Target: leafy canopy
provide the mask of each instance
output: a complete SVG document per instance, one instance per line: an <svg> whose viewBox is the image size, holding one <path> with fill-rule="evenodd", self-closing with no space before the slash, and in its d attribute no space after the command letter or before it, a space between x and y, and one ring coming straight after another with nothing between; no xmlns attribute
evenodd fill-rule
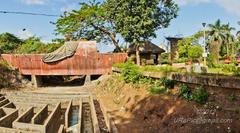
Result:
<svg viewBox="0 0 240 133"><path fill-rule="evenodd" d="M57 34L60 34L66 36L66 35L70 35L73 39L77 40L83 38L89 40L95 40L95 41L107 43L112 42L115 46L116 48L120 49L120 47L118 43L118 39L116 37L116 33L114 24L110 20L108 17L106 6L99 2L96 2L96 0L91 0L88 2L80 3L80 9L78 10L72 10L74 11L68 13L66 12L63 14L65 15L58 19L56 23L54 23L56 26L56 30Z"/></svg>
<svg viewBox="0 0 240 133"><path fill-rule="evenodd" d="M4 53L13 53L16 49L16 48L22 44L22 40L18 38L14 35L9 33L3 33L1 34L0 35L0 54L1 52Z"/></svg>
<svg viewBox="0 0 240 133"><path fill-rule="evenodd" d="M156 37L156 35L155 31L161 28L164 28L169 26L170 22L172 19L177 17L178 7L172 0L118 0L107 0L105 4L107 9L107 13L112 22L114 23L116 27L116 31L122 35L125 40L125 41L130 42L137 43L145 41L151 37Z"/></svg>

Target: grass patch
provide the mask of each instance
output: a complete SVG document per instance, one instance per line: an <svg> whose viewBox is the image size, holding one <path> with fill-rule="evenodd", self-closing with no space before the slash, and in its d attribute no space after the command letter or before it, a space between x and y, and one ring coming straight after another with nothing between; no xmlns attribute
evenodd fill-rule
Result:
<svg viewBox="0 0 240 133"><path fill-rule="evenodd" d="M164 87L160 86L152 86L150 89L150 93L153 94L161 94L166 92L168 90Z"/></svg>

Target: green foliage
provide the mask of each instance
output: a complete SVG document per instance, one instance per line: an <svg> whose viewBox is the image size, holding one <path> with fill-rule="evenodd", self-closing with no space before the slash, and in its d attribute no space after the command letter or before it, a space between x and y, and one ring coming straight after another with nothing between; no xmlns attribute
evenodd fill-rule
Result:
<svg viewBox="0 0 240 133"><path fill-rule="evenodd" d="M174 88L175 82L174 81L169 79L163 78L162 80L162 84L163 84L165 88L169 89L173 89Z"/></svg>
<svg viewBox="0 0 240 133"><path fill-rule="evenodd" d="M16 52L20 54L32 54L47 53L52 52L61 46L63 45L59 43L44 44L46 43L41 42L40 38L35 37L31 37L23 41L23 44L20 46L18 48Z"/></svg>
<svg viewBox="0 0 240 133"><path fill-rule="evenodd" d="M2 33L4 34L0 34L0 52L5 53L13 53L17 48L19 46L22 44L22 40L21 40L14 35L9 33Z"/></svg>
<svg viewBox="0 0 240 133"><path fill-rule="evenodd" d="M121 51L121 49L118 43L118 38L117 40L115 26L111 19L109 19L106 6L108 3L105 2L105 4L98 2L95 0L89 0L89 1L81 3L80 4L80 9L78 10L74 10L70 12L65 12L63 16L56 21L58 22L52 23L56 25L56 33L65 36L69 36L72 38L70 39L78 40L84 38L82 39L90 40L94 40L98 42L102 42L109 45L109 41L113 43L117 49L117 51Z"/></svg>
<svg viewBox="0 0 240 133"><path fill-rule="evenodd" d="M189 50L193 48L192 47L196 45L197 46L199 46L199 39L203 37L203 31L200 31L195 34L189 37L184 38L183 40L179 40L178 42L179 48L178 47L179 57L182 58L188 58L189 56Z"/></svg>
<svg viewBox="0 0 240 133"><path fill-rule="evenodd" d="M159 66L161 67L157 66L153 66L147 65L149 66L145 66L141 67L142 72L143 71L152 72L183 72L183 70L167 65L165 66Z"/></svg>
<svg viewBox="0 0 240 133"><path fill-rule="evenodd" d="M201 86L196 87L192 93L191 91L186 85L182 85L180 88L179 93L180 96L189 101L193 101L192 100L198 103L202 104L206 103L209 95L207 91Z"/></svg>
<svg viewBox="0 0 240 133"><path fill-rule="evenodd" d="M140 43L145 41L151 37L155 37L156 36L155 31L161 28L168 27L169 24L172 19L177 17L178 7L172 0L164 1L166 0L150 0L152 1L146 0L137 1L135 0L107 0L105 4L106 4L107 10L107 14L109 14L109 17L116 27L116 31L121 34L126 41L136 43L137 46Z"/></svg>
<svg viewBox="0 0 240 133"><path fill-rule="evenodd" d="M228 98L230 101L236 101L237 99L237 97L235 93L233 93L229 95Z"/></svg>
<svg viewBox="0 0 240 133"><path fill-rule="evenodd" d="M202 56L203 52L203 48L202 47L198 45L193 45L195 46L191 46L188 51L188 56L193 59L198 59Z"/></svg>
<svg viewBox="0 0 240 133"><path fill-rule="evenodd" d="M191 99L192 101L192 95L190 90L186 85L182 85L180 88L179 93L179 95L185 99L190 101Z"/></svg>
<svg viewBox="0 0 240 133"><path fill-rule="evenodd" d="M164 87L158 86L152 86L150 89L150 93L153 94L159 94L164 93L168 90Z"/></svg>
<svg viewBox="0 0 240 133"><path fill-rule="evenodd" d="M226 53L229 57L230 51L232 56L233 56L235 52L235 39L234 34L233 36L231 32L235 29L232 27L230 27L229 23L227 24L222 24L219 18L214 24L210 24L208 25L209 29L207 32L208 37L209 41L208 46L209 44L209 50L212 57L212 62L214 63L218 63L219 59L219 54L221 53L222 55Z"/></svg>
<svg viewBox="0 0 240 133"><path fill-rule="evenodd" d="M240 74L240 69L234 64L219 64L221 63L217 64L212 63L210 67L210 72L212 71L216 73L231 74L229 73L233 74L238 75Z"/></svg>
<svg viewBox="0 0 240 133"><path fill-rule="evenodd" d="M193 100L198 103L202 104L206 103L207 100L209 95L207 91L201 86L200 86L196 88L195 89L192 94Z"/></svg>
<svg viewBox="0 0 240 133"><path fill-rule="evenodd" d="M170 53L162 53L161 56L161 64L168 64L169 60L169 57Z"/></svg>
<svg viewBox="0 0 240 133"><path fill-rule="evenodd" d="M136 66L136 65L129 63L127 63L123 65L122 68L122 74L123 78L126 83L139 83L143 77L143 74L140 72L139 67Z"/></svg>
<svg viewBox="0 0 240 133"><path fill-rule="evenodd" d="M174 60L174 63L184 63L188 61L188 58L182 58L184 57L180 58L176 60Z"/></svg>
<svg viewBox="0 0 240 133"><path fill-rule="evenodd" d="M31 37L29 38L23 41L25 42L18 48L17 53L26 54L38 53L39 51L43 51L45 44L41 42L39 38L33 37Z"/></svg>

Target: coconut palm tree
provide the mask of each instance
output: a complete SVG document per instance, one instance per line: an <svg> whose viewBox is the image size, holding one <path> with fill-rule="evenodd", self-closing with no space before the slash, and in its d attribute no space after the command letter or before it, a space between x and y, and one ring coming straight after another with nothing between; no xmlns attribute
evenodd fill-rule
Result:
<svg viewBox="0 0 240 133"><path fill-rule="evenodd" d="M213 63L218 63L219 61L219 54L221 46L225 38L226 28L226 26L221 24L221 22L219 18L214 24L210 24L208 25L209 29L208 33L209 39L209 47L210 55L212 58Z"/></svg>
<svg viewBox="0 0 240 133"><path fill-rule="evenodd" d="M235 52L235 42L234 44L235 40L235 36L231 33L233 29L234 30L236 29L232 27L230 27L230 24L229 23L225 25L223 25L223 30L224 34L223 32L224 35L223 46L226 47L227 53L228 58L230 56L230 52L232 57L233 57ZM231 48L231 52L230 50Z"/></svg>

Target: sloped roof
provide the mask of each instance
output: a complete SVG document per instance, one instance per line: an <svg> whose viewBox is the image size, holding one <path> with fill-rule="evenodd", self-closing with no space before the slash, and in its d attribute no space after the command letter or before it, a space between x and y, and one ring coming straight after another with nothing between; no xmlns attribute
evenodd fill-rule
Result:
<svg viewBox="0 0 240 133"><path fill-rule="evenodd" d="M149 53L160 54L164 52L165 52L165 50L156 45L149 41L146 41L140 48L140 53ZM130 44L127 52L130 53L135 53L136 51L136 45L132 44L131 45Z"/></svg>

